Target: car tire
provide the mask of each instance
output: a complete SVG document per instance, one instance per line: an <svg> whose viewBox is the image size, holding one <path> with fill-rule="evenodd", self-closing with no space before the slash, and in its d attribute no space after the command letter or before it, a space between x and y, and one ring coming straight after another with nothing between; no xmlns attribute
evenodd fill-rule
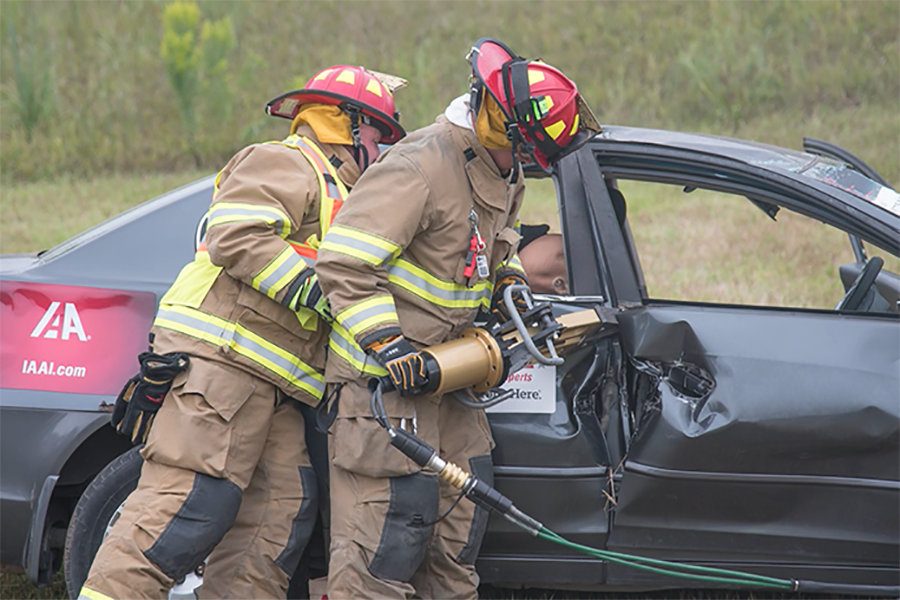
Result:
<svg viewBox="0 0 900 600"><path fill-rule="evenodd" d="M110 520L127 497L137 486L143 460L139 453L139 448L134 448L111 461L96 477L81 496L74 511L68 528L65 545L64 566L66 586L70 598L77 598L89 571L91 565L105 535Z"/></svg>
<svg viewBox="0 0 900 600"><path fill-rule="evenodd" d="M86 579L91 565L108 529L112 525L111 520L127 497L136 488L144 459L139 455L140 447L136 447L124 453L109 463L96 477L81 496L70 521L65 544L64 568L66 586L70 598L76 599ZM309 599L308 570L309 546L291 580L287 595L289 599Z"/></svg>

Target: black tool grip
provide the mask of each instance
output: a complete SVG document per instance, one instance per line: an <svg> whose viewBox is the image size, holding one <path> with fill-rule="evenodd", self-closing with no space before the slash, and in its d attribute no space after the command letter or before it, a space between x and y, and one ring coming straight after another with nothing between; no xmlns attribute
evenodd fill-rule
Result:
<svg viewBox="0 0 900 600"><path fill-rule="evenodd" d="M369 388L371 392L373 390L373 386L380 382L382 391L383 393L387 393L395 390L394 382L390 376L386 375L381 377L374 377L370 379Z"/></svg>
<svg viewBox="0 0 900 600"><path fill-rule="evenodd" d="M391 444L414 462L421 467L425 467L431 459L436 453L432 447L418 438L402 429L394 428L391 432Z"/></svg>
<svg viewBox="0 0 900 600"><path fill-rule="evenodd" d="M475 483L466 494L474 503L487 509L496 511L504 515L509 513L513 506L513 502L495 489L480 479L475 479Z"/></svg>

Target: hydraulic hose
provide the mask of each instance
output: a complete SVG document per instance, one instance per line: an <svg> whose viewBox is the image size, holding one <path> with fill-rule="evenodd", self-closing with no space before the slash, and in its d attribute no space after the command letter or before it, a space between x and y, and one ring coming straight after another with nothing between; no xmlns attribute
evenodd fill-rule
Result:
<svg viewBox="0 0 900 600"><path fill-rule="evenodd" d="M393 427L387 417L382 400L382 382L374 377L368 385L372 393L370 407L376 420L391 436L391 444L422 468L435 471L440 478L459 490L477 505L501 515L507 520L535 536L604 561L644 571L682 579L723 584L730 586L798 592L850 594L865 594L897 597L900 593L900 586L883 586L843 584L776 578L718 568L700 566L643 557L589 547L569 541L518 509L511 501L497 490L453 463L443 460L431 446L407 431Z"/></svg>
<svg viewBox="0 0 900 600"><path fill-rule="evenodd" d="M371 397L370 407L377 421L391 435L391 444L420 466L437 472L439 477L463 493L479 506L499 514L509 521L533 535L607 561L643 570L676 577L742 586L752 586L783 590L795 590L795 582L744 573L638 557L583 546L566 540L514 506L513 502L491 486L452 463L443 460L431 446L407 431L393 427L388 419L383 406L382 391L383 383L374 377L370 382Z"/></svg>

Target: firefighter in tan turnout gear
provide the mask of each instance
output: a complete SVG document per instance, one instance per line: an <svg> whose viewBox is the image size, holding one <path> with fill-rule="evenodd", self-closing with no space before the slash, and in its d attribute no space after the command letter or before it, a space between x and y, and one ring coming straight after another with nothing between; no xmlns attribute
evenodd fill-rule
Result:
<svg viewBox="0 0 900 600"><path fill-rule="evenodd" d="M469 326L482 307L508 319L498 301L507 285L526 282L515 252L520 237L513 228L524 195L520 158L548 168L560 157L583 144L598 127L572 82L556 69L541 62L521 59L497 41L482 39L469 54L473 77L471 94L455 100L435 124L413 133L381 156L356 186L321 244L316 270L334 317L325 381L339 390L329 410L337 413L330 438L332 519L328 595L333 600L348 598L444 598L477 596L478 577L474 567L488 515L465 499L441 519L458 494L389 445L389 437L372 417L367 379L389 373L398 392L384 395L385 411L395 426L407 429L438 450L444 459L469 468L478 478L492 483L492 438L484 411L469 409L449 397L416 395L424 381L421 348L452 339Z"/></svg>
<svg viewBox="0 0 900 600"><path fill-rule="evenodd" d="M347 192L379 151L378 142L393 143L405 135L393 106L392 90L403 81L348 65L322 70L303 89L280 96L267 105L269 114L293 119L290 136L285 141L252 145L240 151L217 176L214 198L207 215L206 241L161 300L150 338L155 354L190 358L188 368L174 378L165 399L127 394L129 407L157 405L130 421L126 431L142 442L141 423L154 421L142 453L144 460L139 484L98 552L79 598L164 598L171 587L210 556L199 595L208 598L283 598L312 531L318 511L316 480L308 454L300 403L316 406L325 392L323 375L329 316L313 271L318 246Z"/></svg>

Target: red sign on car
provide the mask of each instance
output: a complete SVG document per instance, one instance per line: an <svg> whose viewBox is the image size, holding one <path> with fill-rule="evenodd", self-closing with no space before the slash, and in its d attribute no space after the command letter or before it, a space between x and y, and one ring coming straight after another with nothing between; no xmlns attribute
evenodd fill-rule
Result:
<svg viewBox="0 0 900 600"><path fill-rule="evenodd" d="M116 395L127 379L136 373L139 367L136 355L148 348L148 334L155 311L155 296L151 293L47 284L2 281L0 288L0 386L7 388L87 394Z"/></svg>

